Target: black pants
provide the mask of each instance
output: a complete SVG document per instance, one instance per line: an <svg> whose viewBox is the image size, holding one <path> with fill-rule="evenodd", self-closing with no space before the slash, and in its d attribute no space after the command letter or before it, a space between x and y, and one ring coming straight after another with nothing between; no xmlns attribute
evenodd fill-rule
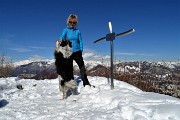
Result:
<svg viewBox="0 0 180 120"><path fill-rule="evenodd" d="M78 52L74 52L71 57L74 61L75 59L76 64L77 63L80 70L81 79L82 79L84 87L86 85L90 85L90 84L87 78L86 70L83 59L82 55L82 51L76 51Z"/></svg>

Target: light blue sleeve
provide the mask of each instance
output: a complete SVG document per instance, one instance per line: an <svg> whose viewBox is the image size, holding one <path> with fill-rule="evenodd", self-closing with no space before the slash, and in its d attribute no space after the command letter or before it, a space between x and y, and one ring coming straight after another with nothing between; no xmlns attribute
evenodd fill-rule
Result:
<svg viewBox="0 0 180 120"><path fill-rule="evenodd" d="M61 36L60 35L60 40L66 40L67 30L65 29L67 28L63 29Z"/></svg>

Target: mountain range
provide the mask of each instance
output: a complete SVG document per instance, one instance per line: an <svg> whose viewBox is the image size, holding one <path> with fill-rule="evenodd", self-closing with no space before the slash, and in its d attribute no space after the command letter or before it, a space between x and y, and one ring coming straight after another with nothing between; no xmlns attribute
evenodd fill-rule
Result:
<svg viewBox="0 0 180 120"><path fill-rule="evenodd" d="M180 63L178 62L156 62L138 61L134 61L130 62L114 62L114 73L121 74L126 74L124 73L133 74L139 74L137 73L146 74L150 74L154 76L164 76L164 77L168 75L180 74ZM56 60L25 60L17 62L14 63L15 69L13 73L13 76L17 76L26 75L35 76L43 73L47 75L47 73L51 74L55 74L56 72L56 70L54 62ZM109 62L89 61L85 61L85 65L87 70L88 75L105 76L109 75L110 68L110 64ZM78 67L76 63L74 63L74 73L78 75L79 71Z"/></svg>

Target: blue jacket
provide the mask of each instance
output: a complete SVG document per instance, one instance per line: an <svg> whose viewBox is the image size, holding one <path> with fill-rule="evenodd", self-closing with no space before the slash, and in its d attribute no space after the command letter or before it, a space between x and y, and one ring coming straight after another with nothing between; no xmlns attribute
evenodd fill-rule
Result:
<svg viewBox="0 0 180 120"><path fill-rule="evenodd" d="M83 44L82 40L81 33L77 28L72 28L68 26L64 29L63 30L63 31L60 37L60 40L68 40L72 42L72 52L76 52L80 50L83 51Z"/></svg>

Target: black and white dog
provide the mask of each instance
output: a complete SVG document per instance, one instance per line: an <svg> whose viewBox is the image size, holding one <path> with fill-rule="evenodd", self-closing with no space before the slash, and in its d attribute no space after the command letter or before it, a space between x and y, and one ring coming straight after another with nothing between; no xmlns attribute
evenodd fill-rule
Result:
<svg viewBox="0 0 180 120"><path fill-rule="evenodd" d="M71 57L70 57L72 54L72 50L71 52L72 47L72 43L70 41L64 40L60 42L58 41L56 42L56 46L54 54L55 58L55 64L58 75L59 83L59 87L60 91L64 92L63 93L63 97L62 99L68 98L66 94L68 90L70 90L73 96L75 91L74 91L77 86L77 84L75 80L74 81L73 72L73 61Z"/></svg>

